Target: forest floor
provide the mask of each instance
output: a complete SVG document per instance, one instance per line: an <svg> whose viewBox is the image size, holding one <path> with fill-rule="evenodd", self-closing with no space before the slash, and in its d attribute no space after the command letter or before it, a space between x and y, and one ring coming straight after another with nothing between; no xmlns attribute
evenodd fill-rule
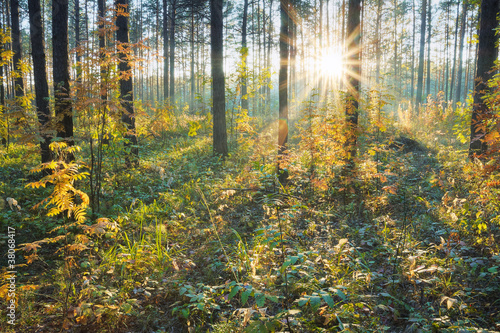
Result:
<svg viewBox="0 0 500 333"><path fill-rule="evenodd" d="M193 137L175 133L158 141L141 144L141 167L125 170L119 157L107 157L104 162L100 212L82 225L51 230L62 225L62 216L46 217L46 208L30 208L51 194L51 188L38 189L25 186L37 177L27 171L36 165L36 148L28 145L13 146L9 152L2 151L0 197L16 199L19 209L2 200L0 215L2 229L15 228L16 246L30 251L16 253L17 267L16 289L17 305L15 325L8 325L7 308L0 308L0 327L2 332L193 332L493 332L500 331L500 261L496 209L490 199L497 196L495 183L485 195L486 178L479 179L463 151L441 132L422 137L395 130L379 140L367 135L361 138L356 174L351 180L339 177L340 169L320 159L314 167L292 145L289 183L283 188L276 183L272 135L264 132L253 146L242 144L224 161L210 155L210 139L202 133ZM24 257L34 248L25 245L47 237L62 235L67 231L66 241L41 244L38 250L39 260L27 265ZM6 255L1 254L2 279L9 278ZM80 179L74 185L88 192L88 182ZM6 282L0 289L0 296L6 299L9 286ZM2 250L7 253L8 236L2 235Z"/></svg>

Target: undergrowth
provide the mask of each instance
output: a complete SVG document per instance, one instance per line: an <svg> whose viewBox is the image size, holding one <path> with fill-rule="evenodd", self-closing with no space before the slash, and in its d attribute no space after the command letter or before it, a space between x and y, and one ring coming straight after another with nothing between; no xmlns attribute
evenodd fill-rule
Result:
<svg viewBox="0 0 500 333"><path fill-rule="evenodd" d="M121 154L104 154L99 212L89 212L84 194L89 192L85 160L76 165L57 164L38 167L33 157L34 146L11 145L8 155L2 151L1 225L16 228L18 272L16 328L2 324L2 331L57 331L63 329L74 332L331 332L421 332L494 331L500 329L500 271L498 207L498 177L486 161L467 162L463 140L467 122L463 109L452 110L440 101L429 101L421 117L411 122L412 109L385 114L383 96L374 91L366 109L354 179L341 178L342 123L331 105L315 105L313 101L303 104L304 119L298 121L288 163L291 178L286 188L277 183L274 134L269 128L261 128L246 115L240 119L234 151L225 161L211 155L209 132L210 116L178 116L163 110L150 123L151 133L143 133L140 168L124 170ZM38 188L41 184L72 185L72 189L53 194L54 187ZM175 118L178 126L167 130L161 126L160 117ZM0 297L5 298L9 283L1 282ZM52 169L53 174L28 173L32 170ZM6 308L0 308L0 318L6 318ZM10 274L4 269L1 277L6 281ZM82 142L83 157L90 149ZM102 149L113 150L113 142ZM2 236L1 245L9 240ZM1 267L7 267L4 256Z"/></svg>

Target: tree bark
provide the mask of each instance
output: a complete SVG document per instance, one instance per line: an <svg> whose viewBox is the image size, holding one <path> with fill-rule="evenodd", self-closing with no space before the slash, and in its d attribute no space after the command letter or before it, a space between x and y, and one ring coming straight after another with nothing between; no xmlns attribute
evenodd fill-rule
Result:
<svg viewBox="0 0 500 333"><path fill-rule="evenodd" d="M468 6L467 2L464 2L461 19L460 35L459 48L458 64L457 75L457 84L455 92L455 97L453 101L453 105L460 101L461 97L461 88L463 72L463 68L462 64L463 60L463 52L465 36L466 19Z"/></svg>
<svg viewBox="0 0 500 333"><path fill-rule="evenodd" d="M105 31L105 26L104 22L105 18L105 0L97 0L98 8L98 12L99 44L100 66L100 96L103 101L107 101L107 88L105 82L107 69L104 63L105 61L106 46Z"/></svg>
<svg viewBox="0 0 500 333"><path fill-rule="evenodd" d="M3 115L5 111L5 98L4 77L4 65L0 63L0 111ZM0 133L1 141L2 145L6 146L7 144L7 137L4 137L4 132ZM2 23L2 19L0 17L0 31L5 34ZM3 53L5 49L4 50L4 45L0 45L0 53Z"/></svg>
<svg viewBox="0 0 500 333"><path fill-rule="evenodd" d="M417 112L418 113L419 104L422 102L423 86L424 59L425 43L426 16L427 4L427 0L422 0L421 19L420 45L419 56L418 78L417 79L417 90L415 104Z"/></svg>
<svg viewBox="0 0 500 333"><path fill-rule="evenodd" d="M69 64L68 41L68 0L53 0L52 5L52 37L53 59L53 80L55 100L55 111L57 136L63 138L68 145L73 145L73 125L72 104L70 98L70 73ZM69 161L74 159L74 156L70 155L65 158Z"/></svg>
<svg viewBox="0 0 500 333"><path fill-rule="evenodd" d="M248 0L244 0L243 12L242 29L242 33L241 52L240 50L241 56L242 67L241 80L241 107L242 111L248 111L249 103L247 93L247 59L248 55L247 38L247 29L248 7Z"/></svg>
<svg viewBox="0 0 500 333"><path fill-rule="evenodd" d="M28 0L28 4L30 27L30 37L32 48L32 54L37 112L40 132L42 139L40 143L41 151L41 162L44 163L51 161L51 156L49 148L50 141L50 137L47 133L47 126L50 118L49 99L49 91L47 77L44 39L43 32L43 27L40 0Z"/></svg>
<svg viewBox="0 0 500 333"><path fill-rule="evenodd" d="M170 53L169 52L170 58L170 91L169 96L173 105L175 102L175 45L176 47L175 38L175 25L177 5L177 0L171 0L170 13Z"/></svg>
<svg viewBox="0 0 500 333"><path fill-rule="evenodd" d="M346 171L351 172L354 168L354 160L357 150L358 111L360 94L360 85L361 71L360 54L361 50L360 39L360 24L361 0L349 0L348 7L347 29L348 43L347 47L348 61L347 80L347 91L345 111L347 129L345 147L345 153Z"/></svg>
<svg viewBox="0 0 500 333"><path fill-rule="evenodd" d="M225 80L223 68L223 14L222 10L223 6L223 0L210 0L211 12L211 51L212 73L212 83L213 105L212 109L213 115L213 150L215 155L228 156L225 105Z"/></svg>
<svg viewBox="0 0 500 333"><path fill-rule="evenodd" d="M376 62L375 79L377 84L379 84L380 80L380 67L381 57L380 42L381 38L380 29L381 24L382 10L383 0L377 0L377 12L375 27L375 50Z"/></svg>
<svg viewBox="0 0 500 333"><path fill-rule="evenodd" d="M411 61L411 82L410 95L410 99L411 103L413 103L415 91L414 88L415 68L415 41L416 27L415 6L415 0L412 0L412 40Z"/></svg>
<svg viewBox="0 0 500 333"><path fill-rule="evenodd" d="M486 132L486 126L485 121L491 116L491 112L485 100L489 93L488 80L493 77L493 71L498 55L498 36L495 32L498 26L497 17L499 12L500 0L482 0L481 5L478 50L475 80L474 101L471 123L471 131L469 153L469 158L482 155L487 151L487 144L484 140Z"/></svg>
<svg viewBox="0 0 500 333"><path fill-rule="evenodd" d="M19 13L19 0L10 0L11 8L11 28L12 46L13 56L14 70L16 74L14 78L14 93L16 97L24 96L24 89L23 76L20 70L20 62L22 57L21 36L20 32Z"/></svg>
<svg viewBox="0 0 500 333"><path fill-rule="evenodd" d="M459 17L460 9L460 1L458 1L457 4L457 13L455 23L454 42L453 61L451 79L449 95L449 100L453 100L453 95L455 83L456 70L456 66L458 37L458 31L460 16Z"/></svg>
<svg viewBox="0 0 500 333"><path fill-rule="evenodd" d="M426 96L430 95L431 87L431 55L430 57L431 51L431 46L432 18L432 6L431 1L433 0L428 0L428 27L427 48L427 65L426 86Z"/></svg>
<svg viewBox="0 0 500 333"><path fill-rule="evenodd" d="M81 53L80 49L79 49L81 45L80 26L80 2L79 0L75 0L74 8L75 30L75 45L77 49L76 56L76 81L80 82L81 78L81 64L80 66L81 58Z"/></svg>
<svg viewBox="0 0 500 333"><path fill-rule="evenodd" d="M122 122L126 125L127 131L124 138L128 140L125 144L125 148L130 150L127 154L125 161L127 167L137 167L139 164L137 141L133 103L133 83L132 78L133 74L129 59L132 54L129 43L129 29L128 25L129 7L128 0L116 0L116 6L117 14L116 23L117 29L116 33L117 47L119 51L119 65L118 67L120 75L120 92L121 104L123 109L122 114Z"/></svg>
<svg viewBox="0 0 500 333"><path fill-rule="evenodd" d="M169 97L169 59L168 55L169 41L169 33L168 28L169 24L168 17L168 4L167 0L163 0L163 45L164 69L163 84L164 82L163 97L166 101Z"/></svg>
<svg viewBox="0 0 500 333"><path fill-rule="evenodd" d="M289 42L289 4L288 0L281 0L280 5L280 19L281 23L280 28L279 51L280 57L279 82L279 112L278 145L278 176L280 183L285 184L288 178L288 171L282 167L283 160L287 154L288 130L288 74Z"/></svg>

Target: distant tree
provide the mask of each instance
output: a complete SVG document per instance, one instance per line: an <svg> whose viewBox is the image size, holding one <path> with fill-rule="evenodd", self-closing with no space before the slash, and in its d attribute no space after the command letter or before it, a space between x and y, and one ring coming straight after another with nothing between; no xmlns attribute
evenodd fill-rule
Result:
<svg viewBox="0 0 500 333"><path fill-rule="evenodd" d="M164 100L167 100L169 96L169 59L168 55L169 41L169 33L168 8L168 4L167 0L163 0L163 36L164 40L163 45L164 69L164 78L163 76L164 84Z"/></svg>
<svg viewBox="0 0 500 333"><path fill-rule="evenodd" d="M30 35L32 54L36 103L37 113L42 140L40 144L41 148L41 162L43 163L51 161L51 156L49 146L51 140L49 135L46 132L50 117L49 100L49 90L47 78L45 50L43 28L40 0L28 0L28 4L30 28Z"/></svg>
<svg viewBox="0 0 500 333"><path fill-rule="evenodd" d="M14 92L16 97L24 96L24 88L23 77L21 73L20 67L20 63L22 56L21 38L19 16L19 0L10 0L11 10L10 12L11 16L11 33L12 45L14 69L16 73L14 77Z"/></svg>
<svg viewBox="0 0 500 333"><path fill-rule="evenodd" d="M177 9L178 5L177 0L170 0L170 12L169 19L170 25L169 29L170 35L169 39L170 45L169 53L170 59L170 66L169 64L170 72L170 81L169 85L170 89L169 96L172 103L175 103L175 53L176 43L175 37L176 19Z"/></svg>
<svg viewBox="0 0 500 333"><path fill-rule="evenodd" d="M289 14L289 0L281 0L280 5L280 19L281 23L280 28L279 51L280 57L279 82L278 95L279 93L279 112L278 145L278 176L280 183L285 184L288 178L288 171L282 168L281 163L287 153L288 133L288 75L289 43L290 39L289 32L289 23L290 19Z"/></svg>
<svg viewBox="0 0 500 333"><path fill-rule="evenodd" d="M457 11L455 23L454 38L453 62L452 69L451 80L449 94L449 99L452 100L453 96L456 73L457 46L458 40L457 35L458 37L458 30L460 17L459 12L460 14L460 1L458 1L457 4Z"/></svg>
<svg viewBox="0 0 500 333"><path fill-rule="evenodd" d="M432 0L428 0L428 28L427 35L428 33L427 42L427 65L426 86L426 95L427 97L430 93L431 89L431 48L432 26Z"/></svg>
<svg viewBox="0 0 500 333"><path fill-rule="evenodd" d="M463 72L463 68L462 64L463 60L463 54L465 35L466 25L466 21L468 5L467 0L465 0L463 6L461 17L460 34L460 38L458 52L459 53L458 57L457 70L457 84L453 101L454 106L461 98L461 89Z"/></svg>
<svg viewBox="0 0 500 333"><path fill-rule="evenodd" d="M212 109L213 117L213 148L214 154L218 155L227 156L228 154L225 106L225 80L223 68L223 0L210 0L211 22L211 49L212 83L213 105Z"/></svg>
<svg viewBox="0 0 500 333"><path fill-rule="evenodd" d="M247 29L248 7L248 0L244 0L243 10L242 27L242 33L241 52L242 69L241 78L241 106L242 110L248 111L249 106L249 102L247 94L247 58L248 54L247 39Z"/></svg>
<svg viewBox="0 0 500 333"><path fill-rule="evenodd" d="M63 138L68 145L73 145L73 127L72 104L70 98L70 76L69 63L68 40L68 0L52 0L52 37L53 59L53 78L55 101L55 124L57 132L57 136ZM71 161L74 157L68 154L67 159Z"/></svg>
<svg viewBox="0 0 500 333"><path fill-rule="evenodd" d="M347 33L348 42L347 49L348 58L347 62L348 66L347 73L347 86L346 107L345 111L347 126L347 136L345 144L346 152L346 164L347 170L352 170L354 166L354 158L356 154L357 146L358 112L359 107L361 70L360 55L361 51L360 40L360 26L361 0L349 0L348 6Z"/></svg>
<svg viewBox="0 0 500 333"><path fill-rule="evenodd" d="M500 4L500 0L481 0L479 36L475 79L474 100L471 123L471 131L469 151L469 158L473 158L476 155L480 155L486 153L487 145L484 139L486 132L486 126L485 121L490 115L490 109L485 101L485 97L489 91L487 83L493 76L492 72L498 57L498 35L496 31L498 27L497 16L499 12Z"/></svg>
<svg viewBox="0 0 500 333"><path fill-rule="evenodd" d="M100 49L99 53L101 62L100 63L100 96L103 101L107 101L107 90L105 86L105 80L107 69L105 63L104 65L105 59L106 48L105 17L105 0L97 0L98 7L98 11L97 16L98 14L99 42L99 49Z"/></svg>
<svg viewBox="0 0 500 333"><path fill-rule="evenodd" d="M421 15L420 43L419 57L419 61L417 81L417 90L415 103L416 107L416 110L418 110L419 105L422 101L423 89L423 81L424 65L425 43L426 18L427 2L426 0L422 0Z"/></svg>
<svg viewBox="0 0 500 333"><path fill-rule="evenodd" d="M117 46L119 54L119 64L118 68L120 73L120 92L121 104L123 108L122 117L122 122L127 126L127 131L125 137L128 141L124 146L131 151L127 154L125 162L127 167L136 167L139 163L134 109L133 106L133 90L132 71L130 61L131 51L130 53L128 20L129 14L129 5L128 0L116 0L116 8L117 14L116 23L117 29L116 34Z"/></svg>
<svg viewBox="0 0 500 333"><path fill-rule="evenodd" d="M377 84L379 83L380 79L380 73L381 51L380 43L381 39L380 30L381 25L382 11L383 0L377 0L377 5L375 29L375 54L376 60L375 79Z"/></svg>
<svg viewBox="0 0 500 333"><path fill-rule="evenodd" d="M75 28L75 44L76 48L80 48L81 44L80 20L80 2L79 0L75 0L74 3L74 18L75 24L74 22ZM79 82L81 81L81 64L80 66L81 58L81 53L79 49L76 53L76 81Z"/></svg>

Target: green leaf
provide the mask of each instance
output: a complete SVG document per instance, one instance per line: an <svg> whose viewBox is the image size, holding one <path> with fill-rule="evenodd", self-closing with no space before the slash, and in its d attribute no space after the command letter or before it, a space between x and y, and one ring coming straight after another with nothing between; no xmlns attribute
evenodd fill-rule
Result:
<svg viewBox="0 0 500 333"><path fill-rule="evenodd" d="M277 297L272 295L267 295L266 293L265 297L271 301L275 303L279 303L279 301Z"/></svg>
<svg viewBox="0 0 500 333"><path fill-rule="evenodd" d="M228 300L231 300L238 292L238 291L242 289L242 287L240 286L236 286L234 287L233 287L229 295L228 296Z"/></svg>
<svg viewBox="0 0 500 333"><path fill-rule="evenodd" d="M248 289L243 292L242 291L241 299L242 305L245 305L250 295L251 295L252 291L251 289Z"/></svg>
<svg viewBox="0 0 500 333"><path fill-rule="evenodd" d="M123 303L121 307L121 310L126 314L127 314L131 313L133 308L131 307L133 306L128 303Z"/></svg>
<svg viewBox="0 0 500 333"><path fill-rule="evenodd" d="M318 309L321 303L321 298L318 296L311 296L310 298L310 302L312 310L315 311Z"/></svg>
<svg viewBox="0 0 500 333"><path fill-rule="evenodd" d="M333 308L335 303L334 302L333 298L331 296L327 294L323 294L322 296L324 301L327 303L330 308Z"/></svg>
<svg viewBox="0 0 500 333"><path fill-rule="evenodd" d="M344 301L348 300L347 299L347 296L340 290L338 289L333 288L329 289L331 290ZM382 296L384 296L383 294L385 293L381 293Z"/></svg>
<svg viewBox="0 0 500 333"><path fill-rule="evenodd" d="M256 296L256 303L258 307L263 307L265 303L265 298L266 300L265 294L261 293L256 293L255 298Z"/></svg>
<svg viewBox="0 0 500 333"><path fill-rule="evenodd" d="M300 298L298 301L298 305L301 306L303 306L308 303L309 299L310 298Z"/></svg>

